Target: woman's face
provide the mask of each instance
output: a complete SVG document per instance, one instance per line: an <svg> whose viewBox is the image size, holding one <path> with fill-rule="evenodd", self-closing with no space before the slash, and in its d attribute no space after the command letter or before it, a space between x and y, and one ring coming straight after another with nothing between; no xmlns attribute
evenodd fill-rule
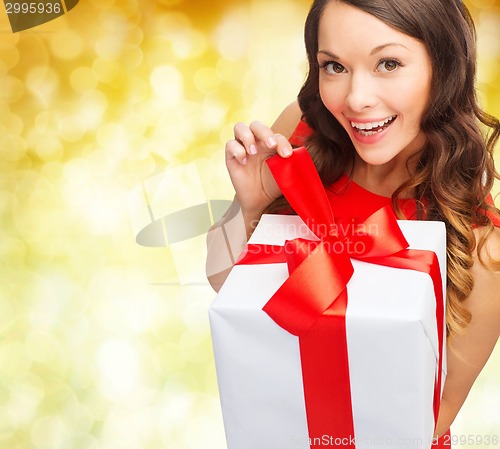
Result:
<svg viewBox="0 0 500 449"><path fill-rule="evenodd" d="M375 17L357 8L338 1L331 1L325 8L320 21L318 40L319 48L317 58L320 66L319 87L322 100L326 107L347 131L361 159L369 165L381 165L399 159L404 165L409 156L421 149L426 140L420 126L424 111L429 101L432 72L430 57L423 43L387 25Z"/></svg>

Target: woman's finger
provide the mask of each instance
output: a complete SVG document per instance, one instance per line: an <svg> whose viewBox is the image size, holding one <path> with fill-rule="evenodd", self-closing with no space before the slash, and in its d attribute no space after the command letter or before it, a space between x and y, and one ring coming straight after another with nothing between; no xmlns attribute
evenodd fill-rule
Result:
<svg viewBox="0 0 500 449"><path fill-rule="evenodd" d="M257 154L256 142L255 137L251 130L249 126L244 123L240 122L235 125L233 130L234 132L235 140L241 143L245 150L249 154Z"/></svg>
<svg viewBox="0 0 500 449"><path fill-rule="evenodd" d="M274 133L272 129L268 127L259 121L255 121L250 124L249 130L250 129L255 137L255 138L265 143L268 148L276 150L282 157L289 157L292 153L292 147L288 140L283 135Z"/></svg>
<svg viewBox="0 0 500 449"><path fill-rule="evenodd" d="M225 148L226 157L226 161L233 158L242 165L246 165L248 161L247 160L247 153L244 146L238 141L234 139L227 141Z"/></svg>
<svg viewBox="0 0 500 449"><path fill-rule="evenodd" d="M291 156L293 151L292 147L290 143L287 138L280 134L274 134L274 141L275 139L277 145L275 147L277 152L280 156L285 158Z"/></svg>
<svg viewBox="0 0 500 449"><path fill-rule="evenodd" d="M270 149L275 149L277 146L277 141L275 137L274 133L271 128L270 128L259 121L255 121L250 124L249 128L256 139L262 141Z"/></svg>

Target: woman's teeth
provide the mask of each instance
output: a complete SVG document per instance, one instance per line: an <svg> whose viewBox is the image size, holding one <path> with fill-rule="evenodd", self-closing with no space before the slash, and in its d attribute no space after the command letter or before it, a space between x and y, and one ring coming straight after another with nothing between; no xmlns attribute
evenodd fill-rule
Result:
<svg viewBox="0 0 500 449"><path fill-rule="evenodd" d="M382 121L377 122L359 123L355 122L351 122L352 127L356 129L361 135L370 136L381 132L387 128L394 121L397 116L395 115Z"/></svg>

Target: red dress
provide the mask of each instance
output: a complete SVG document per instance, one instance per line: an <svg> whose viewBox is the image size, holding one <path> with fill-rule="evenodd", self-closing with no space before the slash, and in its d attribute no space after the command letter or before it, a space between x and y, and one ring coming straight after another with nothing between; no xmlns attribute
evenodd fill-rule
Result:
<svg viewBox="0 0 500 449"><path fill-rule="evenodd" d="M380 208L387 205L392 205L392 198L385 197L366 190L344 175L326 189L335 215L341 217L366 217ZM313 132L305 122L301 121L290 138L290 143L295 146L300 146L304 144L306 138L310 136ZM416 219L416 203L414 199L399 200L399 205L406 219ZM500 216L494 214L486 210L486 215L490 218L495 227L500 227ZM488 203L492 205L494 204L490 194L487 199Z"/></svg>
<svg viewBox="0 0 500 449"><path fill-rule="evenodd" d="M325 189L331 205L334 216L348 218L365 218L367 217L382 207L393 204L391 198L379 195L369 191L360 186L350 179L347 175L343 175L335 182L330 186ZM307 124L301 121L292 135L289 140L292 145L296 146L300 146L304 144L306 138L310 136L313 131L309 128ZM407 219L416 219L416 201L413 199L400 199L399 205L404 215ZM433 449L451 448L451 438L449 429L432 447ZM488 211L485 211L495 226L500 227L500 217ZM491 196L488 199L493 203Z"/></svg>

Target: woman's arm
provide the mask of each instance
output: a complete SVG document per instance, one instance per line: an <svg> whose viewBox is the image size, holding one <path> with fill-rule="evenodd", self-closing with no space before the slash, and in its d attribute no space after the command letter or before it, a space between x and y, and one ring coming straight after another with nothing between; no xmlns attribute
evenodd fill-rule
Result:
<svg viewBox="0 0 500 449"><path fill-rule="evenodd" d="M249 126L240 123L235 126L235 138L226 144L226 163L236 194L232 204L222 218L209 229L207 237L207 256L206 267L207 277L214 290L218 291L224 282L266 207L273 200L266 192L278 188L272 185L274 181L264 162L266 158L275 153L285 156L287 150L291 152L291 146L287 140L292 134L300 121L301 113L298 103L294 102L285 109L270 128L258 122L254 122Z"/></svg>
<svg viewBox="0 0 500 449"><path fill-rule="evenodd" d="M449 428L463 404L474 382L486 363L494 348L500 334L500 272L495 272L489 263L488 252L494 260L500 260L500 229L496 228L486 242L482 256L483 264L478 260L476 255L472 272L474 279L474 288L464 304L472 314L472 321L465 329L463 334L453 336L448 346L447 357L447 375L444 387L436 434L441 435ZM475 230L477 240L484 230Z"/></svg>

